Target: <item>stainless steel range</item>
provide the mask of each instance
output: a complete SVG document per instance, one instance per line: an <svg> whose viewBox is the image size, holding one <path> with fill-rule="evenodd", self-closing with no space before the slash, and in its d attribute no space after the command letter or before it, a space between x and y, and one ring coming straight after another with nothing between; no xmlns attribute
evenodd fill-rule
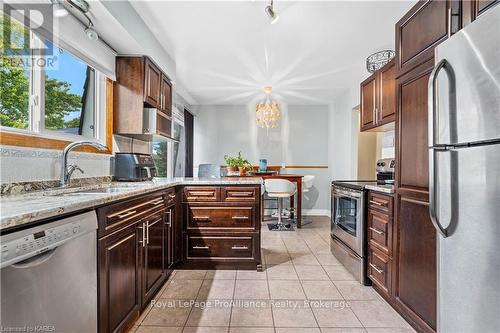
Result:
<svg viewBox="0 0 500 333"><path fill-rule="evenodd" d="M377 180L361 181L333 181L331 191L332 208L331 219L331 251L344 266L363 284L369 284L366 274L366 212L367 190L364 188L368 185L392 184L394 177L394 159L385 159L377 161Z"/></svg>

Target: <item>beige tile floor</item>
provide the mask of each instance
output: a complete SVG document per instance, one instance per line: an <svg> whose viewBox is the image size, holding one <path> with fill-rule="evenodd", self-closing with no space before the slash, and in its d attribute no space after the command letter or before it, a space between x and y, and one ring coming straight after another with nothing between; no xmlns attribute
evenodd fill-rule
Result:
<svg viewBox="0 0 500 333"><path fill-rule="evenodd" d="M329 217L308 217L314 222L292 232L270 232L264 224L262 230L262 257L265 270L261 272L252 271L204 270L176 270L150 306L138 320L132 330L138 333L168 332L215 333L221 332L234 333L370 333L405 333L414 331L372 288L360 285L329 251Z"/></svg>

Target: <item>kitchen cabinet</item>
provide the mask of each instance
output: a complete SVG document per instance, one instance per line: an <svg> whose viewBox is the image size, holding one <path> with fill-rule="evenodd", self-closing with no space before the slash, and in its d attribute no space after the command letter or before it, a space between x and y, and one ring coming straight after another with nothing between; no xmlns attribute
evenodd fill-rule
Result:
<svg viewBox="0 0 500 333"><path fill-rule="evenodd" d="M142 236L139 228L133 223L128 226L98 241L98 262L99 304L98 308L99 318L99 332L122 332L126 331L129 325L138 317L141 306L141 295L140 284L141 274L139 244L139 240Z"/></svg>
<svg viewBox="0 0 500 333"><path fill-rule="evenodd" d="M162 74L161 79L160 100L160 104L159 109L164 112L167 116L171 117L172 115L172 89L170 81L166 75Z"/></svg>
<svg viewBox="0 0 500 333"><path fill-rule="evenodd" d="M361 83L361 89L360 93L361 97L360 106L360 127L361 131L373 130L379 130L383 131L393 127L393 123L395 119L396 104L395 95L395 61L393 60L383 67Z"/></svg>
<svg viewBox="0 0 500 333"><path fill-rule="evenodd" d="M160 191L125 200L98 208L97 212L99 228L98 233L98 269L99 292L99 322L100 332L124 332L139 315L141 310L147 307L150 301L159 290L170 273L174 262L172 253L168 249L176 246L174 234L170 235L166 223L167 216L175 214L175 188L165 191ZM170 264L166 256L173 259ZM167 211L167 202L169 206Z"/></svg>
<svg viewBox="0 0 500 333"><path fill-rule="evenodd" d="M500 0L475 0L465 1L462 2L462 17L463 26L467 25L492 8L500 3Z"/></svg>
<svg viewBox="0 0 500 333"><path fill-rule="evenodd" d="M261 199L259 186L188 186L183 189L183 239L184 247L183 254L186 266L214 268L221 267L262 269L260 254Z"/></svg>
<svg viewBox="0 0 500 333"><path fill-rule="evenodd" d="M146 307L156 292L162 285L166 276L166 268L164 265L165 243L164 238L164 211L161 210L156 213L143 219L141 225L137 228L141 228L143 237L139 242L141 245L142 255L142 283L143 287L142 292L142 306Z"/></svg>
<svg viewBox="0 0 500 333"><path fill-rule="evenodd" d="M171 137L172 129L172 87L169 79L150 58L143 56L132 57L126 56L116 58L116 66L117 80L113 84L113 121L114 133L139 139L145 141L151 141L156 134L166 137Z"/></svg>
<svg viewBox="0 0 500 333"><path fill-rule="evenodd" d="M161 108L162 98L162 91L163 81L162 74L160 70L147 56L144 60L144 64L145 68L144 73L144 102L155 108Z"/></svg>
<svg viewBox="0 0 500 333"><path fill-rule="evenodd" d="M368 266L367 268L368 276L373 283L376 290L388 298L392 295L393 256L393 196L372 191L368 192L368 217L367 222L368 228L367 232L368 244Z"/></svg>

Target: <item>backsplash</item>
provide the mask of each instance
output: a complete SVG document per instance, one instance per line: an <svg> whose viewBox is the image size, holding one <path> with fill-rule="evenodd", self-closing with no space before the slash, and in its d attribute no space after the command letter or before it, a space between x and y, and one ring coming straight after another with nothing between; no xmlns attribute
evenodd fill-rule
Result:
<svg viewBox="0 0 500 333"><path fill-rule="evenodd" d="M0 146L0 183L15 183L37 181L43 181L58 180L60 176L61 160L62 151L57 150L41 149L7 146ZM104 177L112 175L111 164L112 155L71 152L68 159L70 164L77 163L85 173L74 172L73 178L81 178Z"/></svg>

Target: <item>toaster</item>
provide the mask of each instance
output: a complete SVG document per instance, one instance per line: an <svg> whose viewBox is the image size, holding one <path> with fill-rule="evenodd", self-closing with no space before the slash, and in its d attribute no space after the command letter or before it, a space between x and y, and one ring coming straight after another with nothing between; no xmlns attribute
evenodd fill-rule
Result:
<svg viewBox="0 0 500 333"><path fill-rule="evenodd" d="M153 158L150 154L130 153L115 153L114 174L114 178L118 181L143 181L150 180L156 176L156 169Z"/></svg>

